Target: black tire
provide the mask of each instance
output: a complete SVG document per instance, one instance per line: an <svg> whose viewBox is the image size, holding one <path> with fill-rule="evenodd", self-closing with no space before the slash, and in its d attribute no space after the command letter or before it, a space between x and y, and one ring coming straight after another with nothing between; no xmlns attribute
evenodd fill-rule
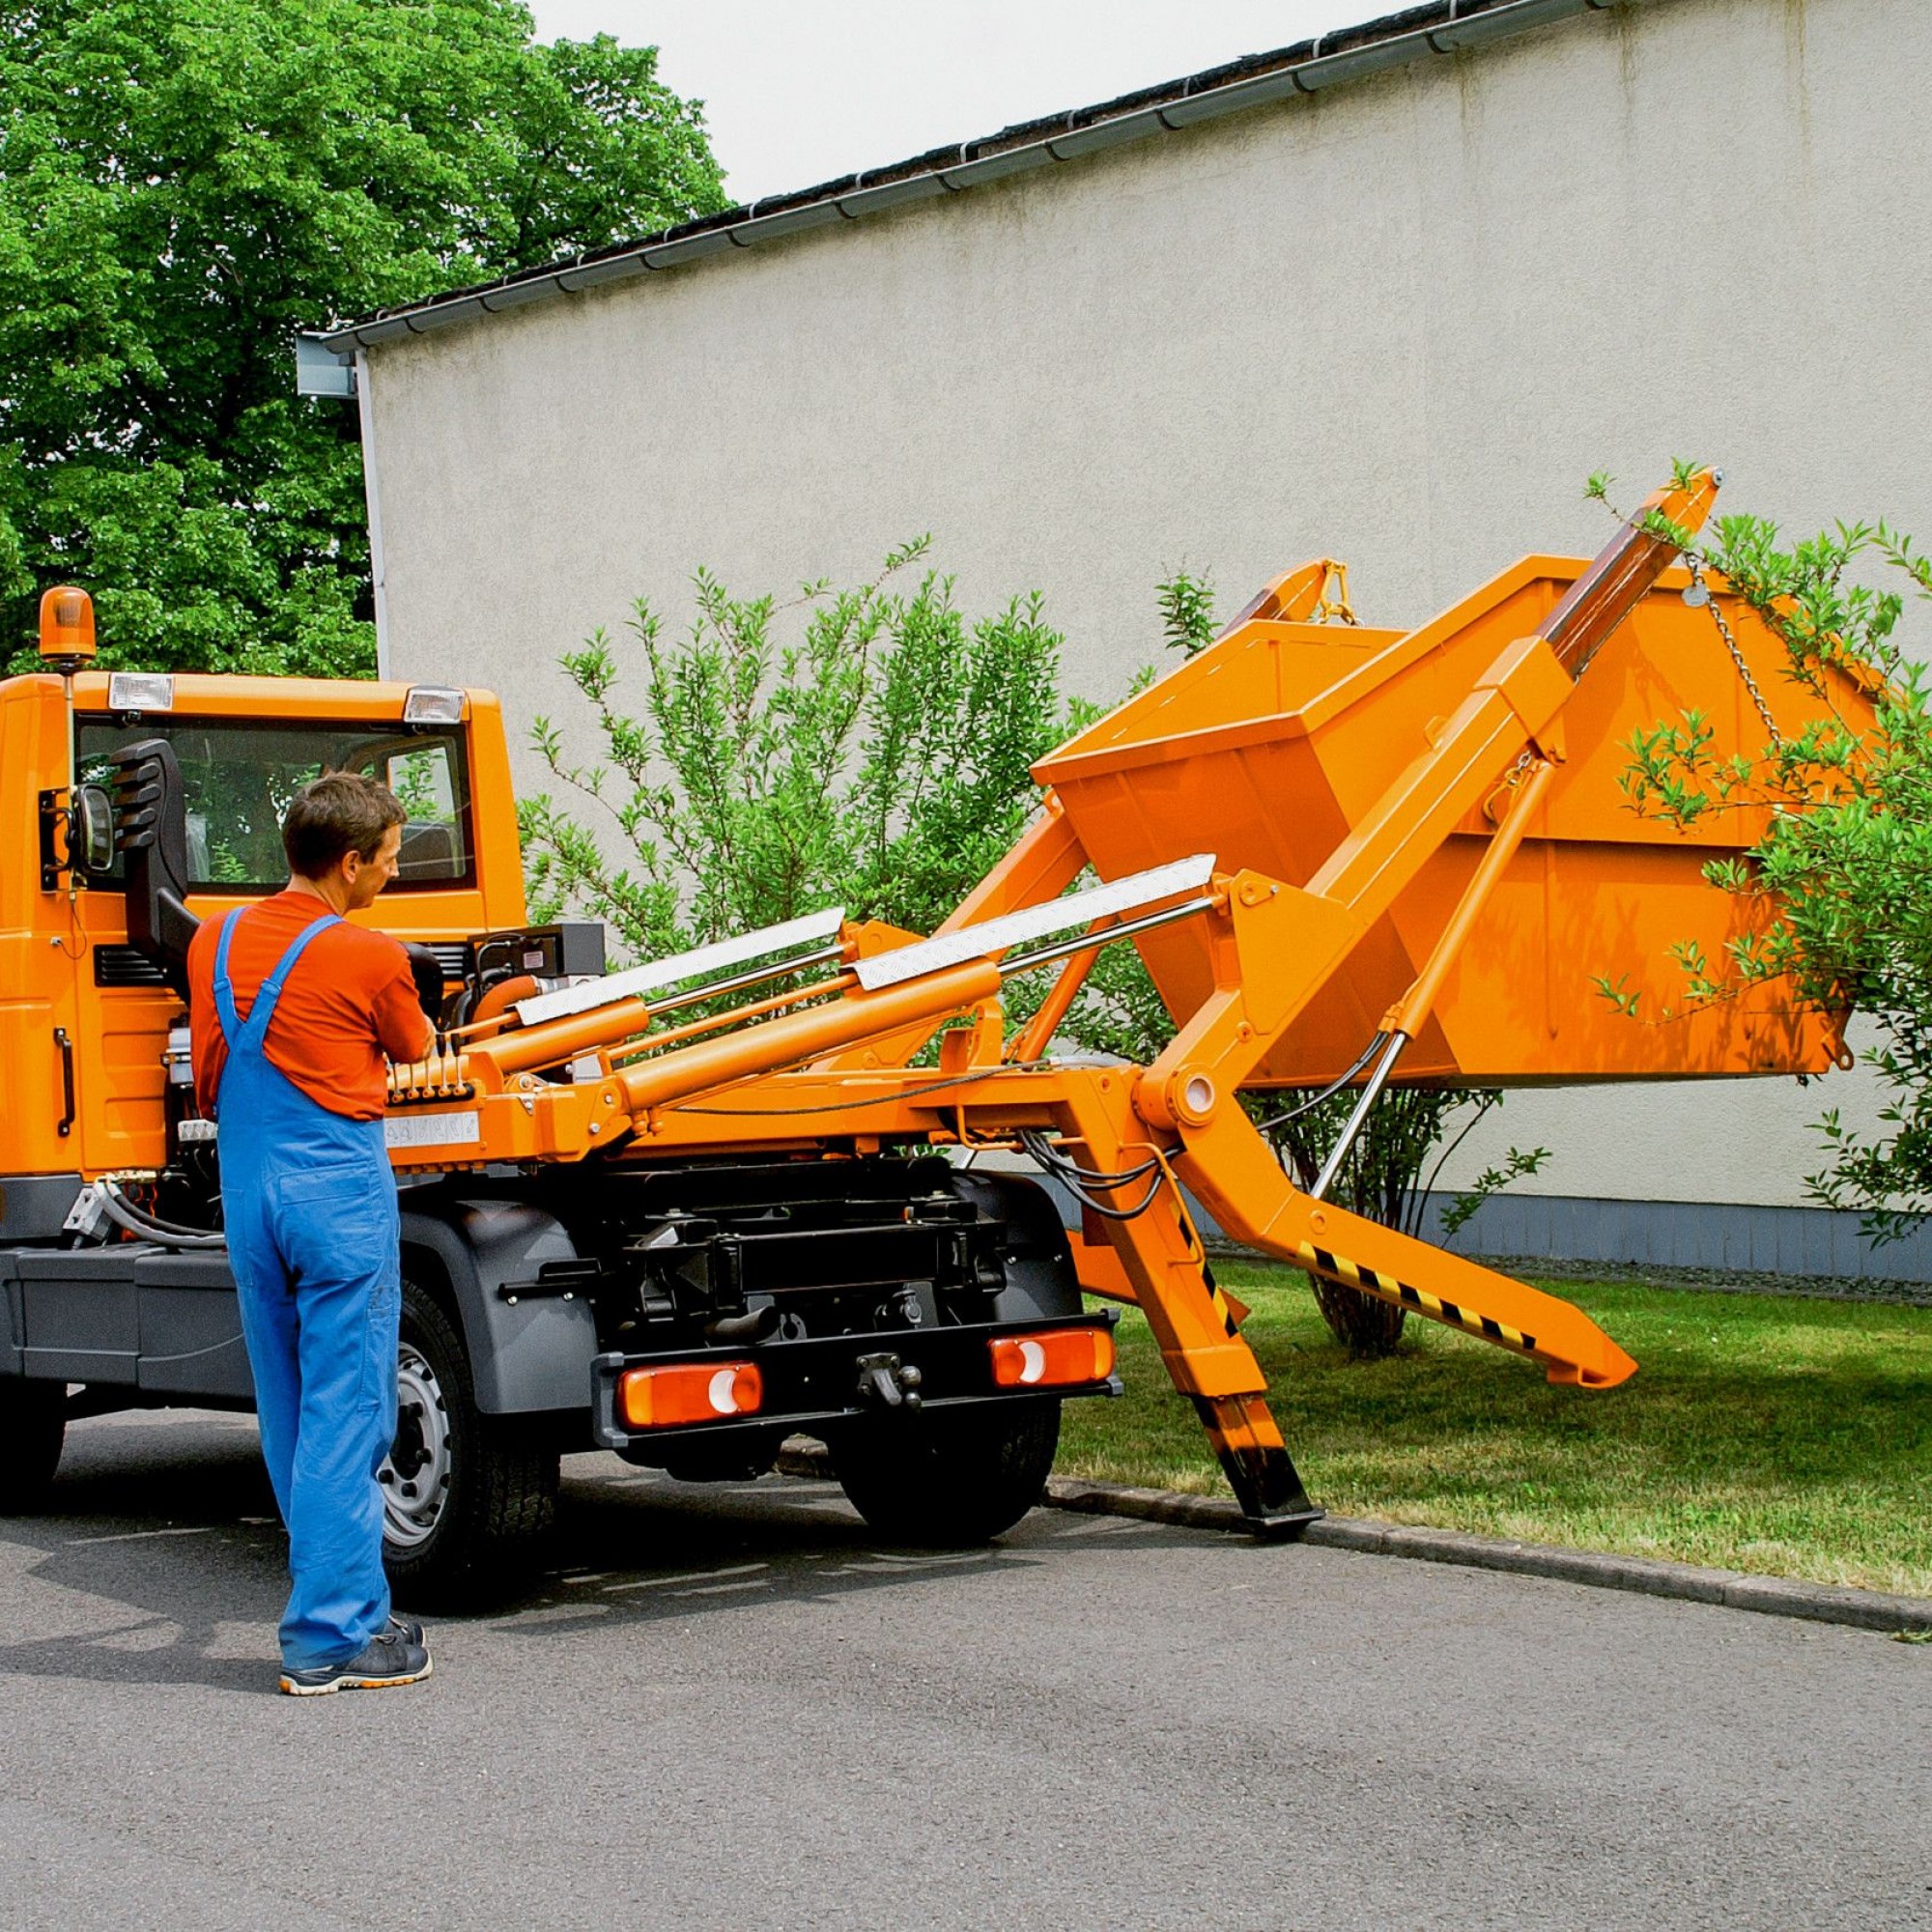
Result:
<svg viewBox="0 0 1932 1932"><path fill-rule="evenodd" d="M1040 1398L1029 1402L883 1415L848 1429L831 1448L834 1469L847 1496L873 1530L888 1541L931 1547L970 1547L984 1543L1013 1526L1041 1499L1058 1446L1060 1401Z"/></svg>
<svg viewBox="0 0 1932 1932"><path fill-rule="evenodd" d="M44 1508L62 1454L66 1425L67 1394L66 1383L8 1377L0 1381L0 1517L33 1514Z"/></svg>
<svg viewBox="0 0 1932 1932"><path fill-rule="evenodd" d="M498 1599L526 1583L542 1568L554 1520L560 1460L554 1436L525 1418L486 1416L477 1409L468 1353L451 1320L426 1290L407 1276L403 1282L397 1434L382 1474L384 1496L384 1563L397 1600L426 1606L457 1607Z"/></svg>

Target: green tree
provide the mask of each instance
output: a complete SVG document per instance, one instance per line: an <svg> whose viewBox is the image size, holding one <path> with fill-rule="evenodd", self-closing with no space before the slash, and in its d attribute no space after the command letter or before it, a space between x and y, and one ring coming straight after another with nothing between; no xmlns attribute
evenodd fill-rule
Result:
<svg viewBox="0 0 1932 1932"><path fill-rule="evenodd" d="M1634 736L1623 785L1635 810L1683 826L1719 808L1743 803L1772 806L1764 835L1746 856L1706 867L1711 882L1753 903L1760 916L1719 961L1680 946L1685 1004L1733 1000L1752 984L1788 973L1801 999L1825 1011L1856 1008L1877 1027L1877 1042L1866 1054L1886 1092L1878 1136L1864 1139L1829 1111L1820 1122L1829 1164L1806 1183L1821 1205L1861 1212L1867 1235L1880 1242L1909 1233L1932 1208L1932 724L1921 667L1907 660L1897 634L1908 597L1932 600L1932 563L1887 525L1839 524L1812 537L1788 540L1774 522L1747 513L1723 516L1697 535L1661 524L1698 576L1690 596L1706 604L1713 576L1743 598L1782 647L1781 670L1816 706L1804 730L1785 737L1761 706L1764 739L1757 751L1717 757L1709 718L1694 710ZM1639 1019L1638 999L1605 978L1599 990ZM1609 478L1596 476L1587 494L1608 502Z"/></svg>
<svg viewBox="0 0 1932 1932"><path fill-rule="evenodd" d="M352 673L374 668L356 413L293 394L293 336L300 326L379 309L651 231L725 202L698 111L657 81L654 50L596 41L531 45L531 14L516 0L0 0L0 665L32 641L38 590L65 579L96 591L106 661L164 668Z"/></svg>

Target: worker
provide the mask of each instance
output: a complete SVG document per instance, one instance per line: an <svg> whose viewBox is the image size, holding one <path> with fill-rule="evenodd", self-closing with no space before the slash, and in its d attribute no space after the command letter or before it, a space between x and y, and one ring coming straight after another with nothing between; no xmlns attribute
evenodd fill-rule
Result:
<svg viewBox="0 0 1932 1932"><path fill-rule="evenodd" d="M416 1683L432 1671L421 1625L393 1617L382 1557L383 1505L378 1474L394 1438L400 1295L397 1192L384 1136L387 1057L419 1060L433 1041L404 950L390 937L346 923L396 877L404 810L389 789L363 776L332 773L307 783L288 809L281 831L291 877L284 892L202 924L188 951L193 1065L200 1111L218 1122L224 1226L255 1388L263 1452L288 1537L292 1591L280 1625L281 1690L298 1695Z"/></svg>

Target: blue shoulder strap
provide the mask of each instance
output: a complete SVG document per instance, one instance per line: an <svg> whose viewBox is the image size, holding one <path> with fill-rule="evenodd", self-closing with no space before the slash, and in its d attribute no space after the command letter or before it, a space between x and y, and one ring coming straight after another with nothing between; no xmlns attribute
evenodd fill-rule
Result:
<svg viewBox="0 0 1932 1932"><path fill-rule="evenodd" d="M214 987L218 1016L232 1047L240 1040L259 1050L290 973L310 943L326 928L340 922L334 913L326 913L298 933L261 986L244 1023L239 1018L227 967L229 947L240 916L240 909L224 921L215 959Z"/></svg>
<svg viewBox="0 0 1932 1932"><path fill-rule="evenodd" d="M213 969L213 990L219 1023L224 1037L231 1041L242 1032L242 1023L237 1013L228 970L229 950L238 920L244 908L236 908L223 919Z"/></svg>

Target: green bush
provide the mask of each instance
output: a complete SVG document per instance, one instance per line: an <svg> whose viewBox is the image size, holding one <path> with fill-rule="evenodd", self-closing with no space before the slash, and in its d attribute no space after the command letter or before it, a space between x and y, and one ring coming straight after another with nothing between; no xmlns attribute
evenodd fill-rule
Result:
<svg viewBox="0 0 1932 1932"><path fill-rule="evenodd" d="M668 639L661 612L640 600L628 626L638 649L628 655L602 630L561 663L570 682L591 709L601 753L595 762L574 763L553 720L538 718L533 738L563 792L526 797L520 809L533 905L543 917L573 906L611 920L629 952L651 958L840 903L849 915L930 932L1021 835L1039 798L1028 770L1080 722L1057 696L1061 637L1046 621L1039 596L1015 597L991 614L969 620L954 605L953 581L925 566L927 538L894 552L876 580L848 590L810 584L795 605L735 598L707 572L695 578L696 612L681 639Z"/></svg>
<svg viewBox="0 0 1932 1932"><path fill-rule="evenodd" d="M1718 758L1709 718L1695 709L1634 736L1623 784L1635 810L1683 826L1729 804L1771 805L1765 836L1742 858L1712 863L1705 875L1727 892L1752 901L1763 917L1717 961L1689 945L1677 949L1687 1005L1729 1001L1758 982L1789 973L1802 1000L1830 1012L1855 1008L1877 1027L1878 1042L1865 1056L1887 1090L1880 1134L1865 1140L1828 1111L1820 1123L1829 1164L1806 1182L1821 1205L1861 1212L1867 1235L1880 1242L1909 1233L1932 1208L1932 727L1920 666L1907 661L1897 635L1907 597L1932 598L1932 563L1887 525L1844 524L1794 543L1771 520L1740 513L1719 518L1702 534L1663 527L1706 580L1715 572L1748 604L1782 646L1781 674L1814 700L1815 714L1801 733L1785 738L1764 711L1759 748ZM1848 678L1876 700L1872 723L1842 702ZM1635 1016L1636 999L1603 981L1601 990ZM1589 493L1607 500L1608 478L1596 477ZM1862 581L1872 563L1890 581Z"/></svg>

